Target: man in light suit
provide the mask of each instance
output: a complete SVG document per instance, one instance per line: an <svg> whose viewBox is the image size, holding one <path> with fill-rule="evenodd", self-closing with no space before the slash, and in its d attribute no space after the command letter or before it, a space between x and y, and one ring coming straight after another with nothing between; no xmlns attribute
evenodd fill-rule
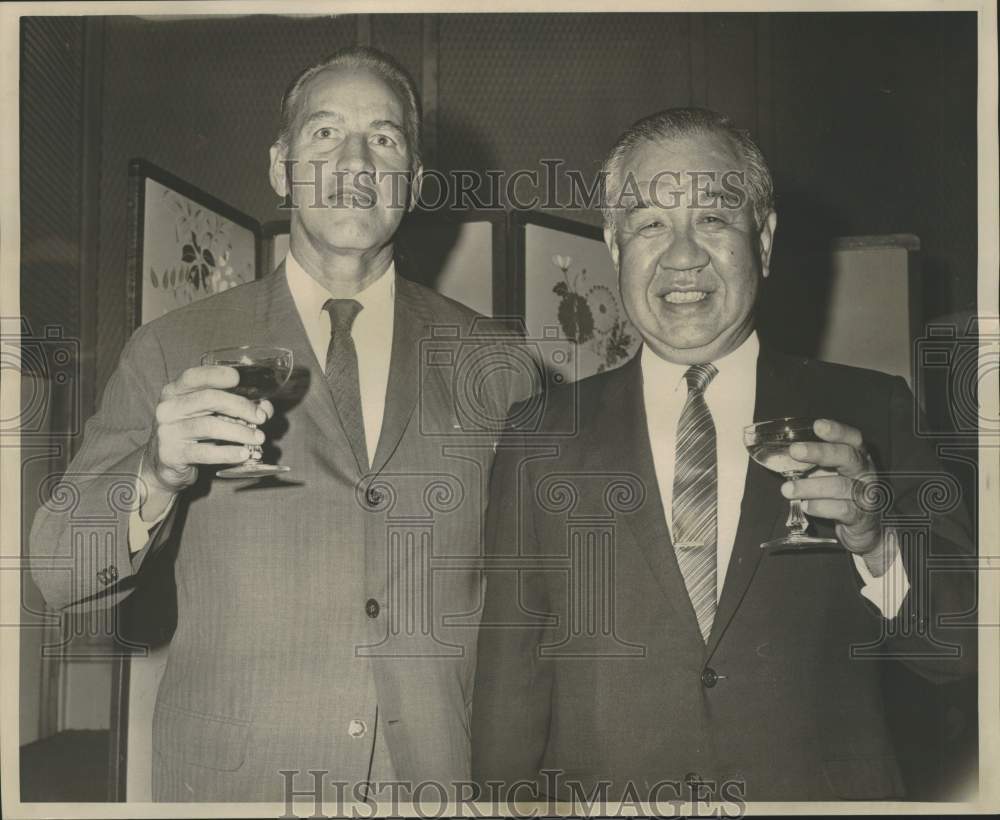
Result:
<svg viewBox="0 0 1000 820"><path fill-rule="evenodd" d="M395 275L392 238L415 197L421 172L418 103L412 82L392 59L372 49L350 48L301 73L282 101L282 132L271 149L270 180L276 192L292 202L289 256L272 275L171 313L140 328L131 338L60 489L36 519L31 540L36 578L50 605L112 605L133 590L151 556L177 541L178 621L156 706L153 733L153 790L156 801L283 801L294 792L334 799L338 782L347 801L368 795L364 782L436 780L445 786L469 778L469 727L480 582L473 560L480 554L484 491L496 440L488 419L502 420L508 407L502 387L488 381L481 406L466 408L447 367L429 367L421 354L426 342L473 347L473 311ZM284 392L258 405L230 391L239 381L234 368L198 366L202 352L247 343L290 348L297 366ZM209 465L235 465L264 442L292 472L259 483L218 479ZM83 523L108 519L92 551L81 534ZM114 502L136 488L136 504Z"/></svg>
<svg viewBox="0 0 1000 820"><path fill-rule="evenodd" d="M913 398L902 379L777 353L758 342L754 320L758 289L767 275L777 221L770 173L758 147L725 116L701 109L673 109L649 116L622 135L607 161L606 241L617 269L623 304L646 344L620 369L551 392L541 432L510 430L495 462L487 526L487 598L480 632L473 723L473 772L477 782L503 781L525 800L532 790L566 799L583 794L642 800L792 800L885 799L902 797L901 777L886 725L879 674L885 657L894 656L940 682L971 672L974 630L940 627L937 617L966 612L975 604L973 578L959 573L926 574L890 523L927 515L920 487L943 474L932 451L913 434ZM754 422L784 417L815 418L816 442L794 444L790 455L819 469L791 482L748 459L742 429ZM763 551L760 544L784 534L789 499L800 499L817 535L837 538L832 546ZM949 509L934 516L930 550L960 556L971 551L970 530L957 496Z"/></svg>

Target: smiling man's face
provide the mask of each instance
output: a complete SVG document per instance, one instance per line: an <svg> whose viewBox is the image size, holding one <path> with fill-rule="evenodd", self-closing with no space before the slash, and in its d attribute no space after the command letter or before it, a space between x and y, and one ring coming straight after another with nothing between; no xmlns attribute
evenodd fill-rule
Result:
<svg viewBox="0 0 1000 820"><path fill-rule="evenodd" d="M761 279L767 275L776 217L772 210L758 229L745 186L744 163L728 136L707 133L639 144L628 153L621 164L621 183L630 178L625 189L639 191L642 205L628 208L629 196L623 196L624 209L617 211L615 225L605 229L605 238L618 271L620 292L627 314L653 352L667 360L685 365L715 361L740 346L753 329L755 304Z"/></svg>

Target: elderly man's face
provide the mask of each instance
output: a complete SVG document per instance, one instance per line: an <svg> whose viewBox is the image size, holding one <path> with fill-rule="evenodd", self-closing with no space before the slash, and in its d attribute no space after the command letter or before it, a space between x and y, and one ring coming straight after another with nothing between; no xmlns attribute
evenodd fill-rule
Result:
<svg viewBox="0 0 1000 820"><path fill-rule="evenodd" d="M296 232L319 252L360 253L376 252L390 242L410 204L410 189L405 175L411 170L411 147L406 143L403 101L383 79L368 70L339 67L318 73L304 89L296 124L288 147L277 144L271 148L271 184L282 198L288 190L284 160L295 160L294 172L296 209L291 212L293 241ZM314 184L318 177L323 186L318 198Z"/></svg>
<svg viewBox="0 0 1000 820"><path fill-rule="evenodd" d="M752 331L754 307L761 278L766 277L776 217L772 211L758 230L752 208L740 177L744 164L729 139L712 133L638 145L626 156L622 166L622 182L631 174L643 199L641 206L618 211L614 228L605 229L605 237L617 269L625 311L651 349L664 359L684 365L713 361L736 349ZM739 202L733 192L739 188Z"/></svg>

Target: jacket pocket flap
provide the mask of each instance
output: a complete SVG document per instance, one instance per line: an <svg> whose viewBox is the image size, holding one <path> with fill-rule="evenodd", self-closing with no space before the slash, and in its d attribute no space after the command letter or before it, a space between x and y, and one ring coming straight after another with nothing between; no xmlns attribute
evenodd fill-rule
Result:
<svg viewBox="0 0 1000 820"><path fill-rule="evenodd" d="M155 711L153 733L156 744L156 751L165 757L176 758L195 765L222 771L235 771L241 767L245 759L250 727L250 723L225 717L192 712L184 709L158 704Z"/></svg>

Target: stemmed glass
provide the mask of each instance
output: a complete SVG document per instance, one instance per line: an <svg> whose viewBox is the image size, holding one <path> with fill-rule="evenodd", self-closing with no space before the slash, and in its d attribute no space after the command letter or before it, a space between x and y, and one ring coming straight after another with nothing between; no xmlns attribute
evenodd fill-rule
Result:
<svg viewBox="0 0 1000 820"><path fill-rule="evenodd" d="M767 469L780 474L787 480L794 480L806 475L814 469L816 465L798 461L791 456L789 450L792 443L799 442L822 442L813 430L814 420L809 418L781 418L757 423L744 428L744 443L751 457L759 464ZM802 510L800 499L790 499L790 511L786 522L787 536L761 543L762 549L781 546L806 547L813 545L839 543L834 539L807 535L809 522Z"/></svg>
<svg viewBox="0 0 1000 820"><path fill-rule="evenodd" d="M285 348L251 345L245 345L208 351L201 356L201 365L219 365L232 367L239 372L239 383L229 391L257 402L274 396L287 381L292 371L293 361L292 351ZM290 470L287 466L262 463L262 449L260 445L250 445L250 458L241 464L218 470L216 476L224 478L250 478L270 476Z"/></svg>

